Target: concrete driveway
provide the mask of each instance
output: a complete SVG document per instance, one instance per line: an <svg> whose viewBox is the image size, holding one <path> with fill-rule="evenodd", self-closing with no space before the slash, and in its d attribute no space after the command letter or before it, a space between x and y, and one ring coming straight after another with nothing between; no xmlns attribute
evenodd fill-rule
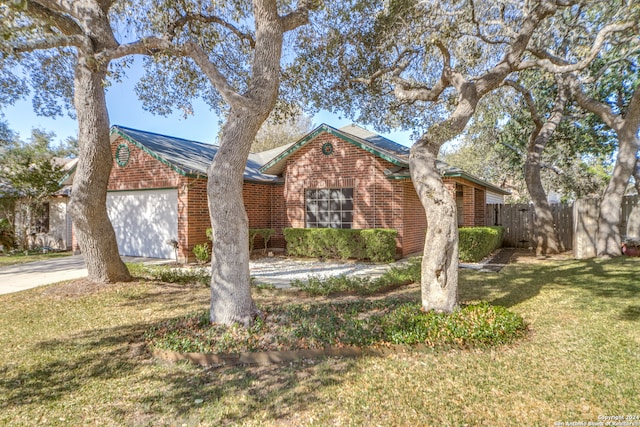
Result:
<svg viewBox="0 0 640 427"><path fill-rule="evenodd" d="M67 257L55 258L47 260L39 261L0 268L0 294L7 294L62 281L76 279L86 277L88 274L82 255L75 255ZM143 262L147 261L162 262L172 262L169 260L161 260L144 258L122 257L123 261L128 262Z"/></svg>

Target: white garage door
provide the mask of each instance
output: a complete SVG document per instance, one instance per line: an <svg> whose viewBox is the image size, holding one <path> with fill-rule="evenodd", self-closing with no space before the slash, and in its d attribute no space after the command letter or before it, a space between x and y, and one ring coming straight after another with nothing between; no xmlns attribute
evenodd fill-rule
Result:
<svg viewBox="0 0 640 427"><path fill-rule="evenodd" d="M175 257L173 247L166 242L177 238L178 224L178 198L176 189L163 189L161 190L133 191L109 192L107 196L107 207L109 216L115 230L119 251L121 255L171 259Z"/></svg>

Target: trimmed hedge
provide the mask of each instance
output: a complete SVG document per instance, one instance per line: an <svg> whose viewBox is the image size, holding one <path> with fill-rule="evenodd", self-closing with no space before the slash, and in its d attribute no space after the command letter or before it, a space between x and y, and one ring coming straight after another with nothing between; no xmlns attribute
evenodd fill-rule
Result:
<svg viewBox="0 0 640 427"><path fill-rule="evenodd" d="M249 250L251 254L254 250L255 238L259 235L263 240L263 251L266 252L270 238L275 234L275 230L272 228L248 228L249 236ZM206 235L209 240L213 240L212 228L206 228Z"/></svg>
<svg viewBox="0 0 640 427"><path fill-rule="evenodd" d="M464 227L459 229L459 259L465 262L477 262L487 256L496 249L501 247L504 233L504 228L499 226L493 226L489 227Z"/></svg>
<svg viewBox="0 0 640 427"><path fill-rule="evenodd" d="M272 228L249 228L249 244L250 254L254 249L254 245L256 236L260 236L263 240L263 251L266 252L270 238L275 234L275 230Z"/></svg>
<svg viewBox="0 0 640 427"><path fill-rule="evenodd" d="M389 262L395 260L396 239L397 231L392 229L364 229L300 228L284 228L283 232L288 254L294 256L340 259L368 259L375 262Z"/></svg>

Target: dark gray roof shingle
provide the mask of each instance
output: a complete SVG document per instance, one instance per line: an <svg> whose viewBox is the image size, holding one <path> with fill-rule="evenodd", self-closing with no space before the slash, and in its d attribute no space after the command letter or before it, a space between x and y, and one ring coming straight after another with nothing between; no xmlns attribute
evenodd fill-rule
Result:
<svg viewBox="0 0 640 427"><path fill-rule="evenodd" d="M121 136L159 160L173 168L177 172L187 176L200 177L206 177L208 168L212 161L218 149L216 145L210 144L138 130L118 125L114 125L111 130L112 134ZM259 172L264 160L257 154L251 153L245 169L244 179L248 181L265 182L278 182L278 177Z"/></svg>

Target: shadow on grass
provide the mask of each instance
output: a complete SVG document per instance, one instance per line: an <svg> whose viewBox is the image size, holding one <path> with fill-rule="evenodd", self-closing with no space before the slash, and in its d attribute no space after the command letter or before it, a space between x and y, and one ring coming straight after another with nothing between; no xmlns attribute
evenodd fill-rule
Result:
<svg viewBox="0 0 640 427"><path fill-rule="evenodd" d="M571 291L585 306L593 303L595 299L601 304L624 308L624 312L618 315L627 320L637 320L637 306L627 306L628 302L636 301L640 296L640 282L637 277L640 261L622 257L610 260L601 260L597 259L585 260L550 261L541 263L512 265L504 269L498 274L485 274L467 271L461 274L460 287L460 295L463 300L485 300L494 305L500 305L509 308L537 297L543 288Z"/></svg>
<svg viewBox="0 0 640 427"><path fill-rule="evenodd" d="M90 397L102 402L112 396L116 399L129 399L123 408L121 404L106 404L109 412L125 424L131 424L132 406L142 419L161 419L189 420L198 416L203 405L213 405L212 411L219 414L223 422L240 423L259 410L271 419L277 420L291 416L313 403L314 390L339 383L356 362L351 360L334 361L327 363L305 361L283 365L206 368L183 363L173 364L153 359L147 352L143 343L143 333L156 323L142 322L121 327L87 330L68 338L45 341L34 345L32 351L40 356L26 363L1 364L0 372L0 410L27 405L48 406L54 402L69 399L89 386L92 390ZM113 384L125 382L140 391L114 389ZM300 399L300 389L305 392L305 399Z"/></svg>

